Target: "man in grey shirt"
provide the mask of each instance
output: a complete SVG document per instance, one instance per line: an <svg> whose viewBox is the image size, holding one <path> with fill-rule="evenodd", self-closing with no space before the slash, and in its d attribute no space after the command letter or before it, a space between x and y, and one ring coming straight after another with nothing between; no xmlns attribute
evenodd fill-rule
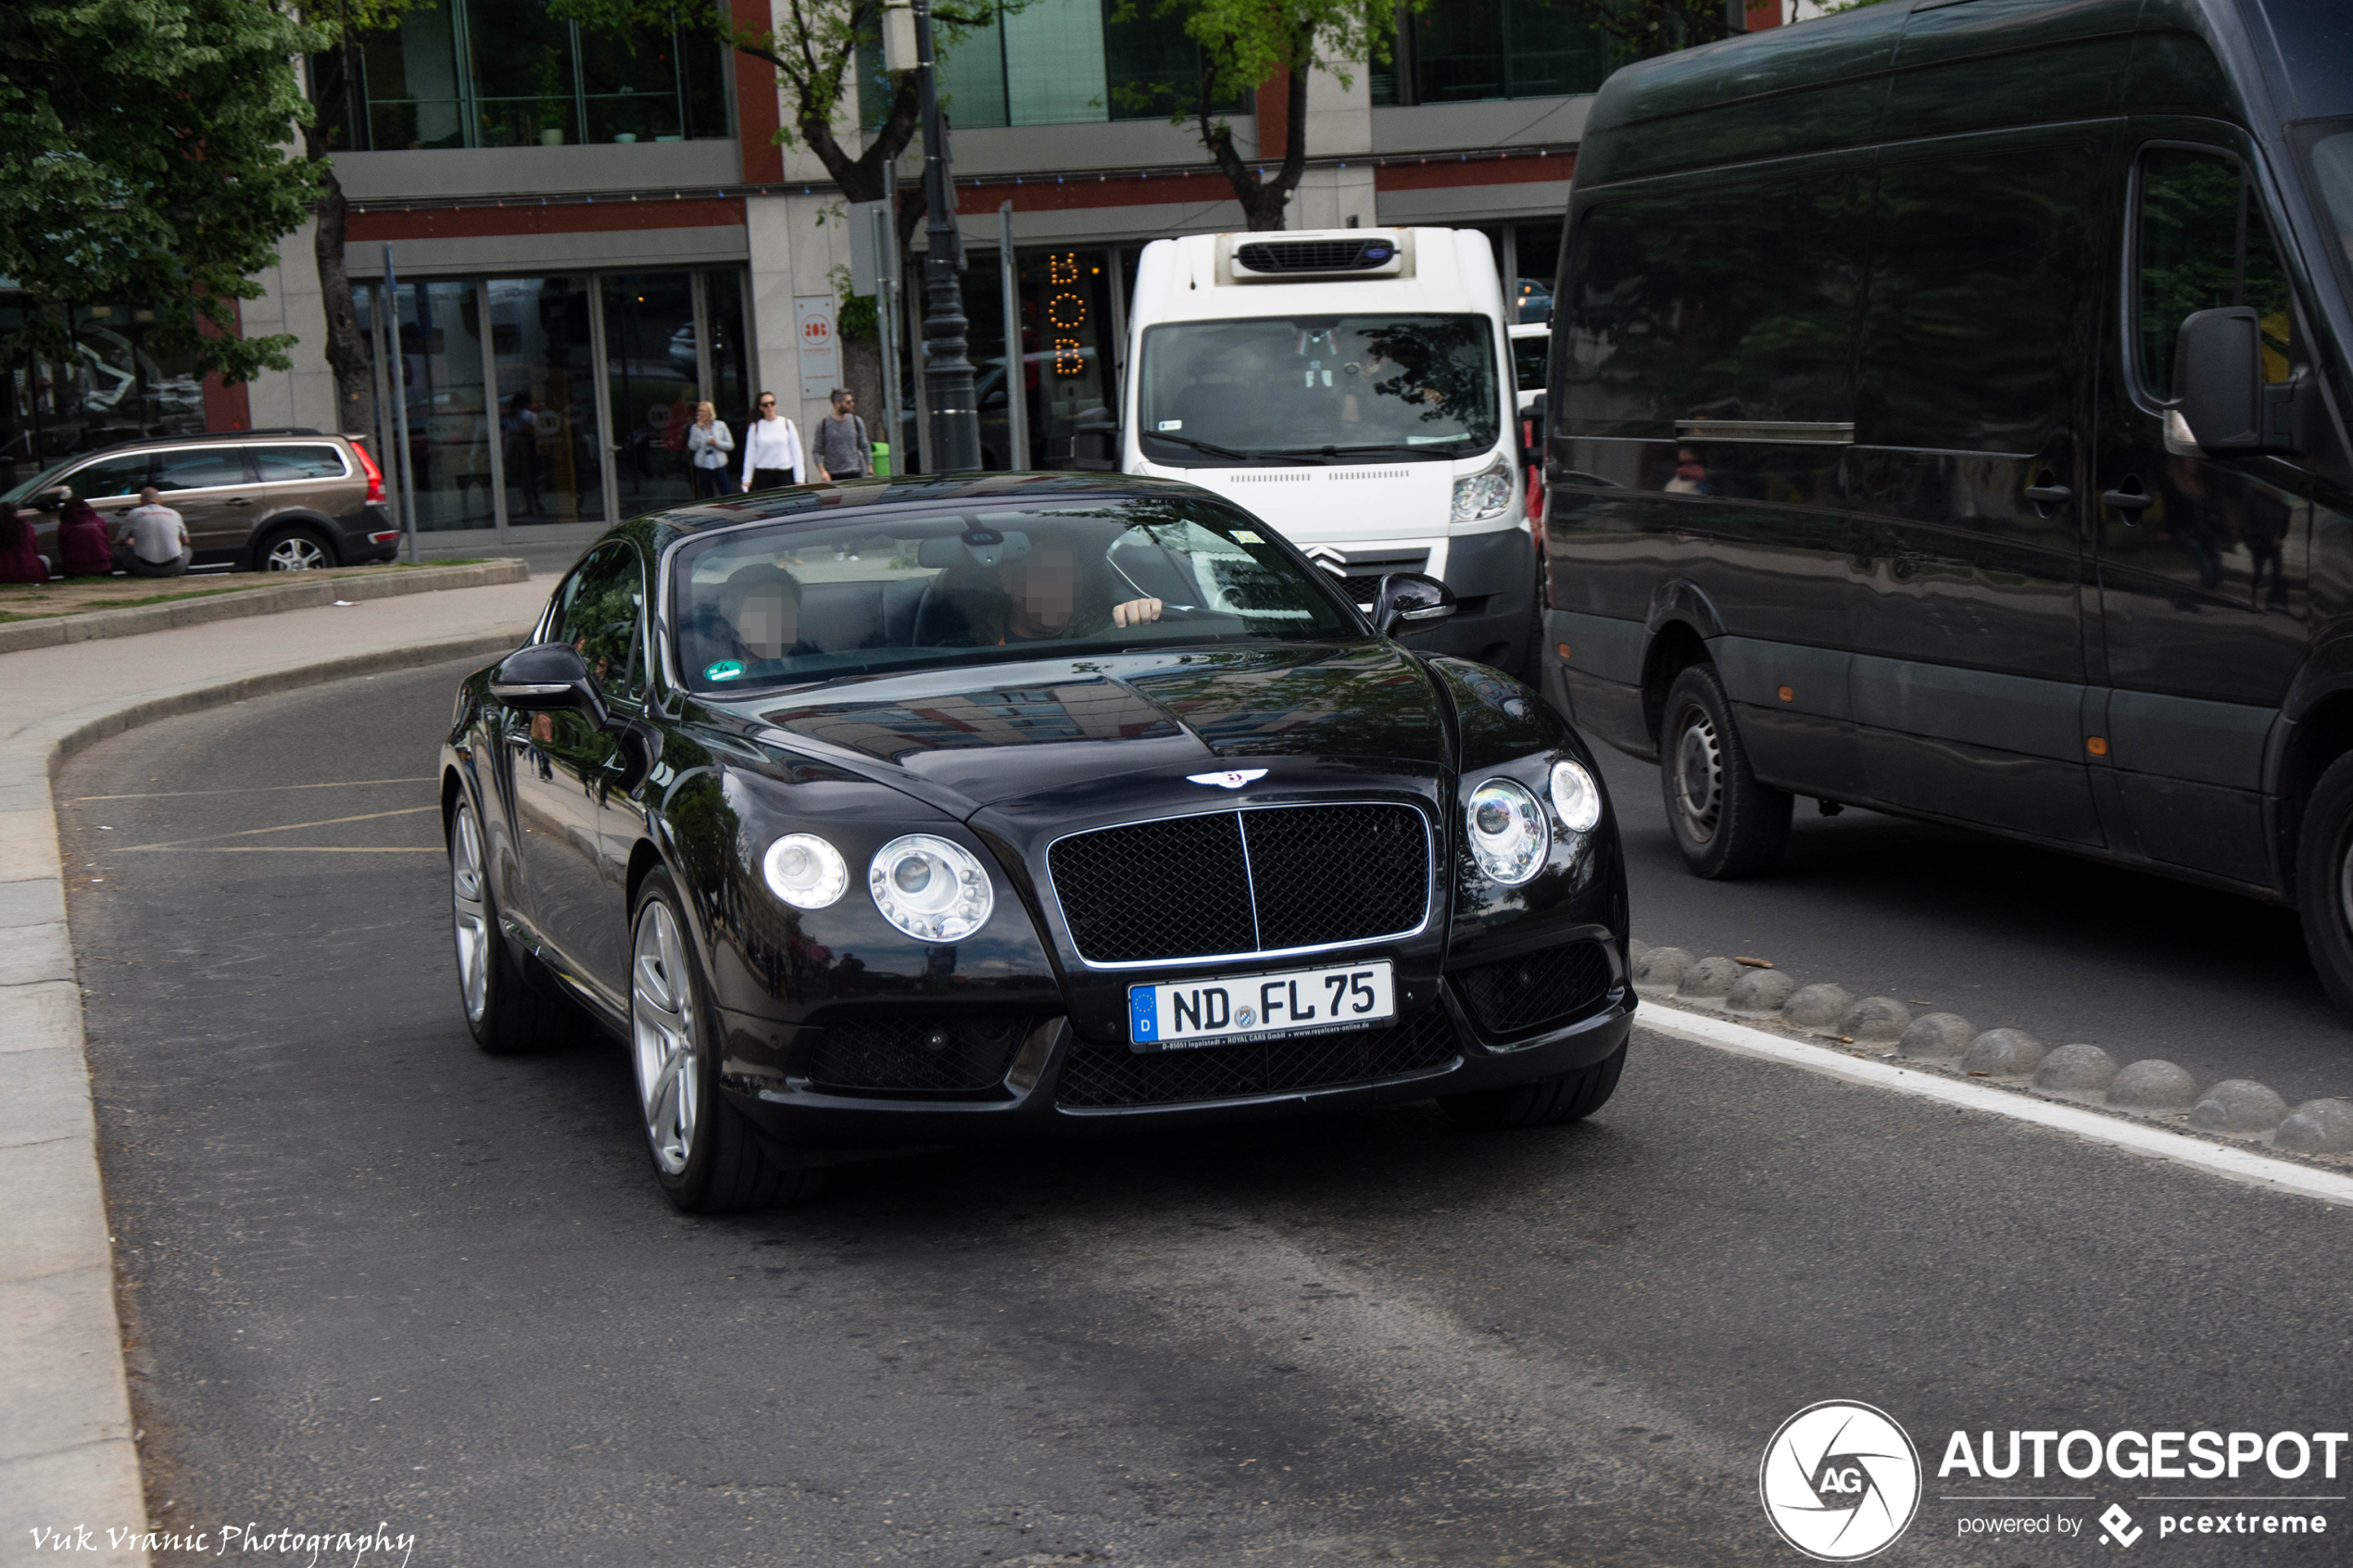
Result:
<svg viewBox="0 0 2353 1568"><path fill-rule="evenodd" d="M193 551L183 520L176 510L160 505L159 491L150 486L141 491L140 505L126 511L115 537L113 558L117 568L133 576L153 578L183 575L193 559Z"/></svg>
<svg viewBox="0 0 2353 1568"><path fill-rule="evenodd" d="M834 414L820 420L816 433L815 452L821 481L866 477L871 471L871 446L865 427L855 412L854 394L845 389L835 389L830 395Z"/></svg>

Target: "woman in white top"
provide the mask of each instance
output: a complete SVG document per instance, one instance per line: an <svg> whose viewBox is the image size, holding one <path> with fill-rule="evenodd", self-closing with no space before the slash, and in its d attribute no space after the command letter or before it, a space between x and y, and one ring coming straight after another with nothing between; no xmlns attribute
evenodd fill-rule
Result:
<svg viewBox="0 0 2353 1568"><path fill-rule="evenodd" d="M804 457L795 424L778 413L774 395L763 391L755 402L756 417L749 426L744 441L741 487L745 491L774 489L803 483Z"/></svg>
<svg viewBox="0 0 2353 1568"><path fill-rule="evenodd" d="M686 443L696 483L696 493L698 498L715 498L723 493L726 455L735 450L735 441L725 422L716 420L714 405L706 401L697 404L694 422L686 433Z"/></svg>

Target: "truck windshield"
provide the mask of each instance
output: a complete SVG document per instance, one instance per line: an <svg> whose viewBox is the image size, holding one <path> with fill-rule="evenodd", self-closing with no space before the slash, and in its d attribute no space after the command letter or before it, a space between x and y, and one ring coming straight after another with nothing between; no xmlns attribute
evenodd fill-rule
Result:
<svg viewBox="0 0 2353 1568"><path fill-rule="evenodd" d="M1498 433L1498 375L1490 318L1467 315L1284 317L1159 325L1145 332L1140 370L1139 432L1142 454L1155 463L1184 467L1362 458L1435 460L1479 456L1493 445Z"/></svg>
<svg viewBox="0 0 2353 1568"><path fill-rule="evenodd" d="M2309 179L2333 234L2331 252L2341 285L2353 291L2353 120L2334 120L2299 127L2295 140Z"/></svg>

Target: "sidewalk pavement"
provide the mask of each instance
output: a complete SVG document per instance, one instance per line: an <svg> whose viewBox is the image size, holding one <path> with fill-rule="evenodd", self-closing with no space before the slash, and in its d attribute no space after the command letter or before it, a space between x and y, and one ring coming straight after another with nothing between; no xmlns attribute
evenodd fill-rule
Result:
<svg viewBox="0 0 2353 1568"><path fill-rule="evenodd" d="M159 631L120 643L70 644L0 655L0 680L11 700L0 726L0 1564L32 1559L31 1530L87 1525L100 1550L74 1552L77 1562L146 1563L145 1549L106 1550L106 1529L144 1530L146 1521L115 1303L112 1263L50 778L58 762L98 740L141 723L325 681L499 651L522 642L553 584L545 579L426 594Z"/></svg>

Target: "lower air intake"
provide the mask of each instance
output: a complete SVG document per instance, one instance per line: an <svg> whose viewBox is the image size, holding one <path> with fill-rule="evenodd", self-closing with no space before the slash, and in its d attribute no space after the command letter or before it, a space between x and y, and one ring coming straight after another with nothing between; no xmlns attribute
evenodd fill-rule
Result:
<svg viewBox="0 0 2353 1568"><path fill-rule="evenodd" d="M1122 1044L1104 1046L1076 1041L1065 1062L1056 1092L1060 1106L1079 1109L1165 1105L1240 1098L1301 1090L1342 1087L1446 1066L1458 1055L1453 1028L1441 1009L1428 1009L1391 1026L1258 1044L1137 1054Z"/></svg>

